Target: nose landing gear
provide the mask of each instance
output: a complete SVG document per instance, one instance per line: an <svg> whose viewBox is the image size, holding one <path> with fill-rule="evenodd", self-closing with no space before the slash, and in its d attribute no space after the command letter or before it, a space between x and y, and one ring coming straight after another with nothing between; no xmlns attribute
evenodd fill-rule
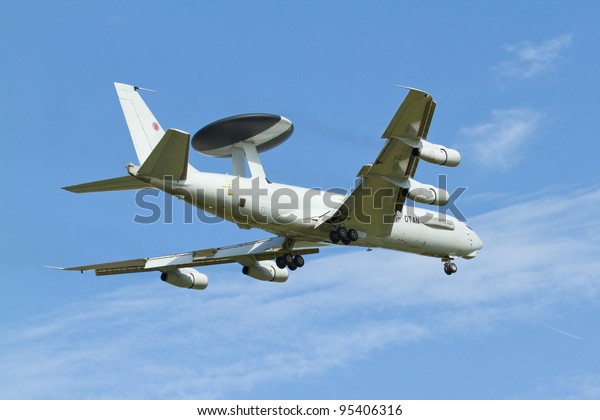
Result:
<svg viewBox="0 0 600 420"><path fill-rule="evenodd" d="M444 264L444 272L448 275L450 275L457 272L458 269L456 264L452 262L451 261L446 261Z"/></svg>

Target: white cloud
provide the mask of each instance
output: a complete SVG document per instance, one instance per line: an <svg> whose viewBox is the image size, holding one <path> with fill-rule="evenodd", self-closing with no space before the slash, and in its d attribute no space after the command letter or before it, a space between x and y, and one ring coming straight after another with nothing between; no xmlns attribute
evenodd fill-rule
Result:
<svg viewBox="0 0 600 420"><path fill-rule="evenodd" d="M572 43L572 34L566 34L550 40L538 45L528 41L506 46L505 49L513 56L508 60L503 61L496 69L503 77L519 79L529 79L536 76L553 70L556 64L561 58L561 52Z"/></svg>
<svg viewBox="0 0 600 420"><path fill-rule="evenodd" d="M555 398L568 399L575 399L579 400L583 399L600 400L600 375L580 373L581 374L565 374L542 378L540 382L536 384L539 392Z"/></svg>
<svg viewBox="0 0 600 420"><path fill-rule="evenodd" d="M541 117L540 113L530 108L515 108L511 109L493 111L491 120L480 124L462 129L461 133L469 142L469 146L475 153L480 164L494 169L505 170L517 164L524 157L524 150L534 135Z"/></svg>
<svg viewBox="0 0 600 420"><path fill-rule="evenodd" d="M554 196L517 204L472 219L486 245L476 260L459 262L459 273L449 279L442 271L440 261L389 251L351 251L342 255L311 259L303 269L294 272L287 284L262 283L240 276L238 267L219 267L209 289L201 293L174 288L157 281L144 287L127 287L26 320L0 335L0 397L5 398L234 398L246 391L258 392L264 385L294 382L308 376L314 377L367 359L377 350L396 348L440 337L485 334L508 322L543 323L565 304L578 305L599 301L600 244L596 239L600 231L600 220L596 217L600 188L563 193L559 202ZM584 391L564 389L564 395ZM586 331L576 331L585 338Z"/></svg>

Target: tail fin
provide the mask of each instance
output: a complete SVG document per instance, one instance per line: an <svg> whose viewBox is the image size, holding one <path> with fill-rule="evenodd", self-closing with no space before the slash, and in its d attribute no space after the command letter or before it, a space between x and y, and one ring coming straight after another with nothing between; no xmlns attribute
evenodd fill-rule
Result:
<svg viewBox="0 0 600 420"><path fill-rule="evenodd" d="M141 97L138 92L138 88L130 85L114 82L115 86L124 115L131 135L140 164L143 164L152 151L163 137L166 134L152 113Z"/></svg>

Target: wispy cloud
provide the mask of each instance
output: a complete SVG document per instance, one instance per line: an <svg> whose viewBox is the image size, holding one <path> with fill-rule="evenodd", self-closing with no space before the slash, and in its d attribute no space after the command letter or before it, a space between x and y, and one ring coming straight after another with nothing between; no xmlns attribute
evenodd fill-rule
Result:
<svg viewBox="0 0 600 420"><path fill-rule="evenodd" d="M561 54L567 47L571 45L572 39L572 34L566 34L539 44L527 41L506 46L505 49L511 56L508 60L501 62L496 68L500 75L504 77L522 80L528 79L554 70L556 64L561 58Z"/></svg>
<svg viewBox="0 0 600 420"><path fill-rule="evenodd" d="M600 220L596 217L600 188L567 192L558 201L550 197L525 202L476 217L472 221L487 245L475 260L459 262L459 273L449 281L437 260L387 251L351 252L341 255L312 259L285 284L264 283L241 277L238 267L219 267L208 291L196 293L174 288L157 281L144 287L127 287L27 319L0 334L0 397L5 398L239 398L266 385L291 383L346 367L371 357L376 351L397 348L445 336L484 334L508 322L543 323L562 305L599 301L600 283L595 280L600 269L600 243L595 239L600 230ZM570 217L557 226L555 221L562 218L568 208Z"/></svg>
<svg viewBox="0 0 600 420"><path fill-rule="evenodd" d="M490 120L461 130L462 134L469 142L468 146L474 151L480 164L494 169L505 170L517 164L524 157L524 149L536 130L541 117L540 113L530 108L514 108L512 109L492 111L492 116Z"/></svg>
<svg viewBox="0 0 600 420"><path fill-rule="evenodd" d="M564 374L542 378L540 382L536 384L539 393L546 395L550 398L563 399L585 399L596 400L600 399L600 375L594 374L581 373L577 374Z"/></svg>

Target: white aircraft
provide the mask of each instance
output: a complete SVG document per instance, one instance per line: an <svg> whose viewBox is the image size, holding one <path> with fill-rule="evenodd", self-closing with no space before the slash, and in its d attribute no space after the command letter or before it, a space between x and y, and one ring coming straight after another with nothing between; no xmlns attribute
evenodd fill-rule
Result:
<svg viewBox="0 0 600 420"><path fill-rule="evenodd" d="M208 284L208 277L191 267L237 262L243 266L242 273L262 281L286 282L289 272L305 265L303 255L318 253L320 247L337 244L390 249L441 258L446 274L456 273L455 257L474 258L483 245L476 233L463 222L439 212L414 207L405 200L440 206L447 204L450 196L445 190L417 182L414 175L420 161L453 167L460 162L458 151L425 141L436 104L428 93L411 88L382 137L388 140L373 163L364 165L358 173L356 188L348 195L275 183L267 179L258 153L271 148L291 137L293 125L287 118L269 114L249 114L231 117L210 124L194 134L191 145L207 155L232 158L232 174L203 173L188 164L190 134L176 129L164 131L139 94L140 88L115 82L117 92L140 164L127 164L127 176L66 187L68 191L79 193L155 188L182 199L206 212L235 223L243 229L258 228L277 235L268 239L230 246L200 250L158 257L145 258L59 269L82 271L94 270L97 275L104 275L159 271L161 280L179 287L204 290ZM246 177L246 162L252 176Z"/></svg>

